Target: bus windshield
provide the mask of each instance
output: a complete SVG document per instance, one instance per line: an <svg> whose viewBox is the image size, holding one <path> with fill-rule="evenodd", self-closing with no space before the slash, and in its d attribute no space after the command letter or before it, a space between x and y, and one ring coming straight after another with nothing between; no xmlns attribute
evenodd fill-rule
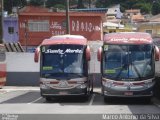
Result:
<svg viewBox="0 0 160 120"><path fill-rule="evenodd" d="M152 78L154 75L154 71L153 56L152 52L153 50L152 45L148 45L148 44L146 45L104 45L104 50L103 69L103 75L107 77L108 78L120 81L137 81Z"/></svg>
<svg viewBox="0 0 160 120"><path fill-rule="evenodd" d="M65 77L70 78L77 77L82 77L84 74L85 73L84 68L84 62L85 60L83 59L84 54L83 53L85 46L81 45L51 45L47 46L42 46L41 49L42 56L41 57L42 60L41 65L41 73L42 77L47 78L61 77L62 80L62 77L67 78Z"/></svg>

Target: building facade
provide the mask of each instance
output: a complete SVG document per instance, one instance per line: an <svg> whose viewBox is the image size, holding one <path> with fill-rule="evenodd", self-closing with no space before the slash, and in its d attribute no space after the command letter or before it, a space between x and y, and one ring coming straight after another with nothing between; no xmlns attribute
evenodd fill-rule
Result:
<svg viewBox="0 0 160 120"><path fill-rule="evenodd" d="M3 18L3 41L4 43L13 42L18 42L19 38L18 27L18 17L16 16L7 16Z"/></svg>
<svg viewBox="0 0 160 120"><path fill-rule="evenodd" d="M65 12L50 12L49 10L47 11L46 9L42 10L42 9L29 6L21 11L20 10L19 17L19 38L20 42L23 46L27 45L28 46L38 46L44 39L49 38L52 36L66 34L66 19ZM70 34L79 35L81 35L87 38L87 40L102 40L103 35L102 24L102 20L103 14L101 13L93 13L75 12L71 12L69 13L70 17Z"/></svg>
<svg viewBox="0 0 160 120"><path fill-rule="evenodd" d="M139 23L138 23L137 27L138 25L138 31L141 32L146 32L151 34L153 38L158 38L156 37L160 38L160 14L155 16L154 16L149 19L149 20L145 22Z"/></svg>

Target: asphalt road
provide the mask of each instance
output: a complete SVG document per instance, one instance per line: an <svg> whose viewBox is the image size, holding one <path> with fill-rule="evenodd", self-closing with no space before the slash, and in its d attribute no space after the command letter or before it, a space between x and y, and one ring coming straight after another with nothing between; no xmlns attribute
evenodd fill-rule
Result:
<svg viewBox="0 0 160 120"><path fill-rule="evenodd" d="M40 96L40 92L38 87L6 87L0 90L0 112L2 116L0 116L0 119L4 120L6 119L2 119L6 114L13 115L18 115L20 119L14 119L17 120L21 119L25 120L29 117L39 119L35 117L40 117L39 115L42 114L44 115L40 118L44 118L44 116L51 118L55 118L55 120L59 120L68 119L73 120L84 117L85 118L83 119L88 118L87 120L102 119L103 115L106 114L121 114L136 115L134 114L150 115L154 114L155 115L160 115L160 101L155 98L152 99L150 103L146 103L145 99L129 99L123 98L113 99L113 100L109 102L104 102L103 97L100 93L100 88L96 88L94 89L94 93L90 96L88 100L85 100L79 97L73 97L56 99L52 99L52 101L47 101L43 98ZM50 113L50 117L45 115ZM69 115L68 118L67 117L66 119L67 115ZM76 117L79 116L78 118Z"/></svg>

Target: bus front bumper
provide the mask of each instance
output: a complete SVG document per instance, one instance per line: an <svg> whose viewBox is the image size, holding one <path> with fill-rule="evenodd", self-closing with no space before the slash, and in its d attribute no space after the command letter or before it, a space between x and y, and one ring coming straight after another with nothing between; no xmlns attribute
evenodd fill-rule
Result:
<svg viewBox="0 0 160 120"><path fill-rule="evenodd" d="M146 89L128 90L114 89L109 89L105 87L104 86L102 92L103 90L103 95L107 97L152 97L153 95L153 87L147 88Z"/></svg>
<svg viewBox="0 0 160 120"><path fill-rule="evenodd" d="M52 88L48 89L40 89L41 93L41 96L45 97L48 96L55 97L58 96L56 97L61 96L87 96L88 95L87 88L80 88L82 89L78 88L66 89L55 89Z"/></svg>

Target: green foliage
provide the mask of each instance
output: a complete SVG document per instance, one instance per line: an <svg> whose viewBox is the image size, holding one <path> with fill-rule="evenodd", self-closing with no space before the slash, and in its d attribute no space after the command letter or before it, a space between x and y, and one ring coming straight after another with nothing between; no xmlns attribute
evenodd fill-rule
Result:
<svg viewBox="0 0 160 120"><path fill-rule="evenodd" d="M84 8L83 0L78 0L78 4L77 8Z"/></svg>
<svg viewBox="0 0 160 120"><path fill-rule="evenodd" d="M4 10L7 11L9 12L7 13L11 13L12 11L12 7L19 7L20 8L26 5L26 0L4 0Z"/></svg>
<svg viewBox="0 0 160 120"><path fill-rule="evenodd" d="M108 7L118 4L120 4L121 8L122 13L123 12L127 9L141 9L141 12L146 14L151 13L152 8L153 0L97 0L96 3L96 7ZM160 1L160 0L157 0L159 1Z"/></svg>
<svg viewBox="0 0 160 120"><path fill-rule="evenodd" d="M62 5L65 6L66 2L66 0L47 0L46 2L46 6L49 7L53 7L57 5L58 3L59 5L57 6ZM60 7L61 7L62 6L60 6Z"/></svg>
<svg viewBox="0 0 160 120"><path fill-rule="evenodd" d="M67 8L63 5L61 4L57 4L53 6L55 7L53 8L58 8L62 10L65 10Z"/></svg>
<svg viewBox="0 0 160 120"><path fill-rule="evenodd" d="M158 0L154 2L152 8L152 14L155 15L156 15L160 13L160 0Z"/></svg>
<svg viewBox="0 0 160 120"><path fill-rule="evenodd" d="M150 14L152 9L152 4L148 3L150 2L147 3L147 2L143 0L138 2L134 5L133 6L133 7L139 9L140 8L142 13L146 14Z"/></svg>
<svg viewBox="0 0 160 120"><path fill-rule="evenodd" d="M102 7L106 8L114 5L119 4L121 5L121 11L123 12L127 9L141 9L141 12L146 14L147 13L153 13L151 14L155 15L159 13L160 13L160 0L96 0L96 7ZM26 5L26 0L4 0L4 10L9 11L7 12L11 13L13 7L17 6L18 7L22 7ZM61 9L65 9L66 1L67 0L46 0L46 6L49 7L55 7ZM87 5L89 1L90 0L70 0L70 5L76 5L77 3L78 8L84 8L86 3ZM32 5L39 6L44 4L44 0L30 0L30 4Z"/></svg>
<svg viewBox="0 0 160 120"><path fill-rule="evenodd" d="M44 1L45 0L30 0L30 5L37 6L43 5Z"/></svg>

